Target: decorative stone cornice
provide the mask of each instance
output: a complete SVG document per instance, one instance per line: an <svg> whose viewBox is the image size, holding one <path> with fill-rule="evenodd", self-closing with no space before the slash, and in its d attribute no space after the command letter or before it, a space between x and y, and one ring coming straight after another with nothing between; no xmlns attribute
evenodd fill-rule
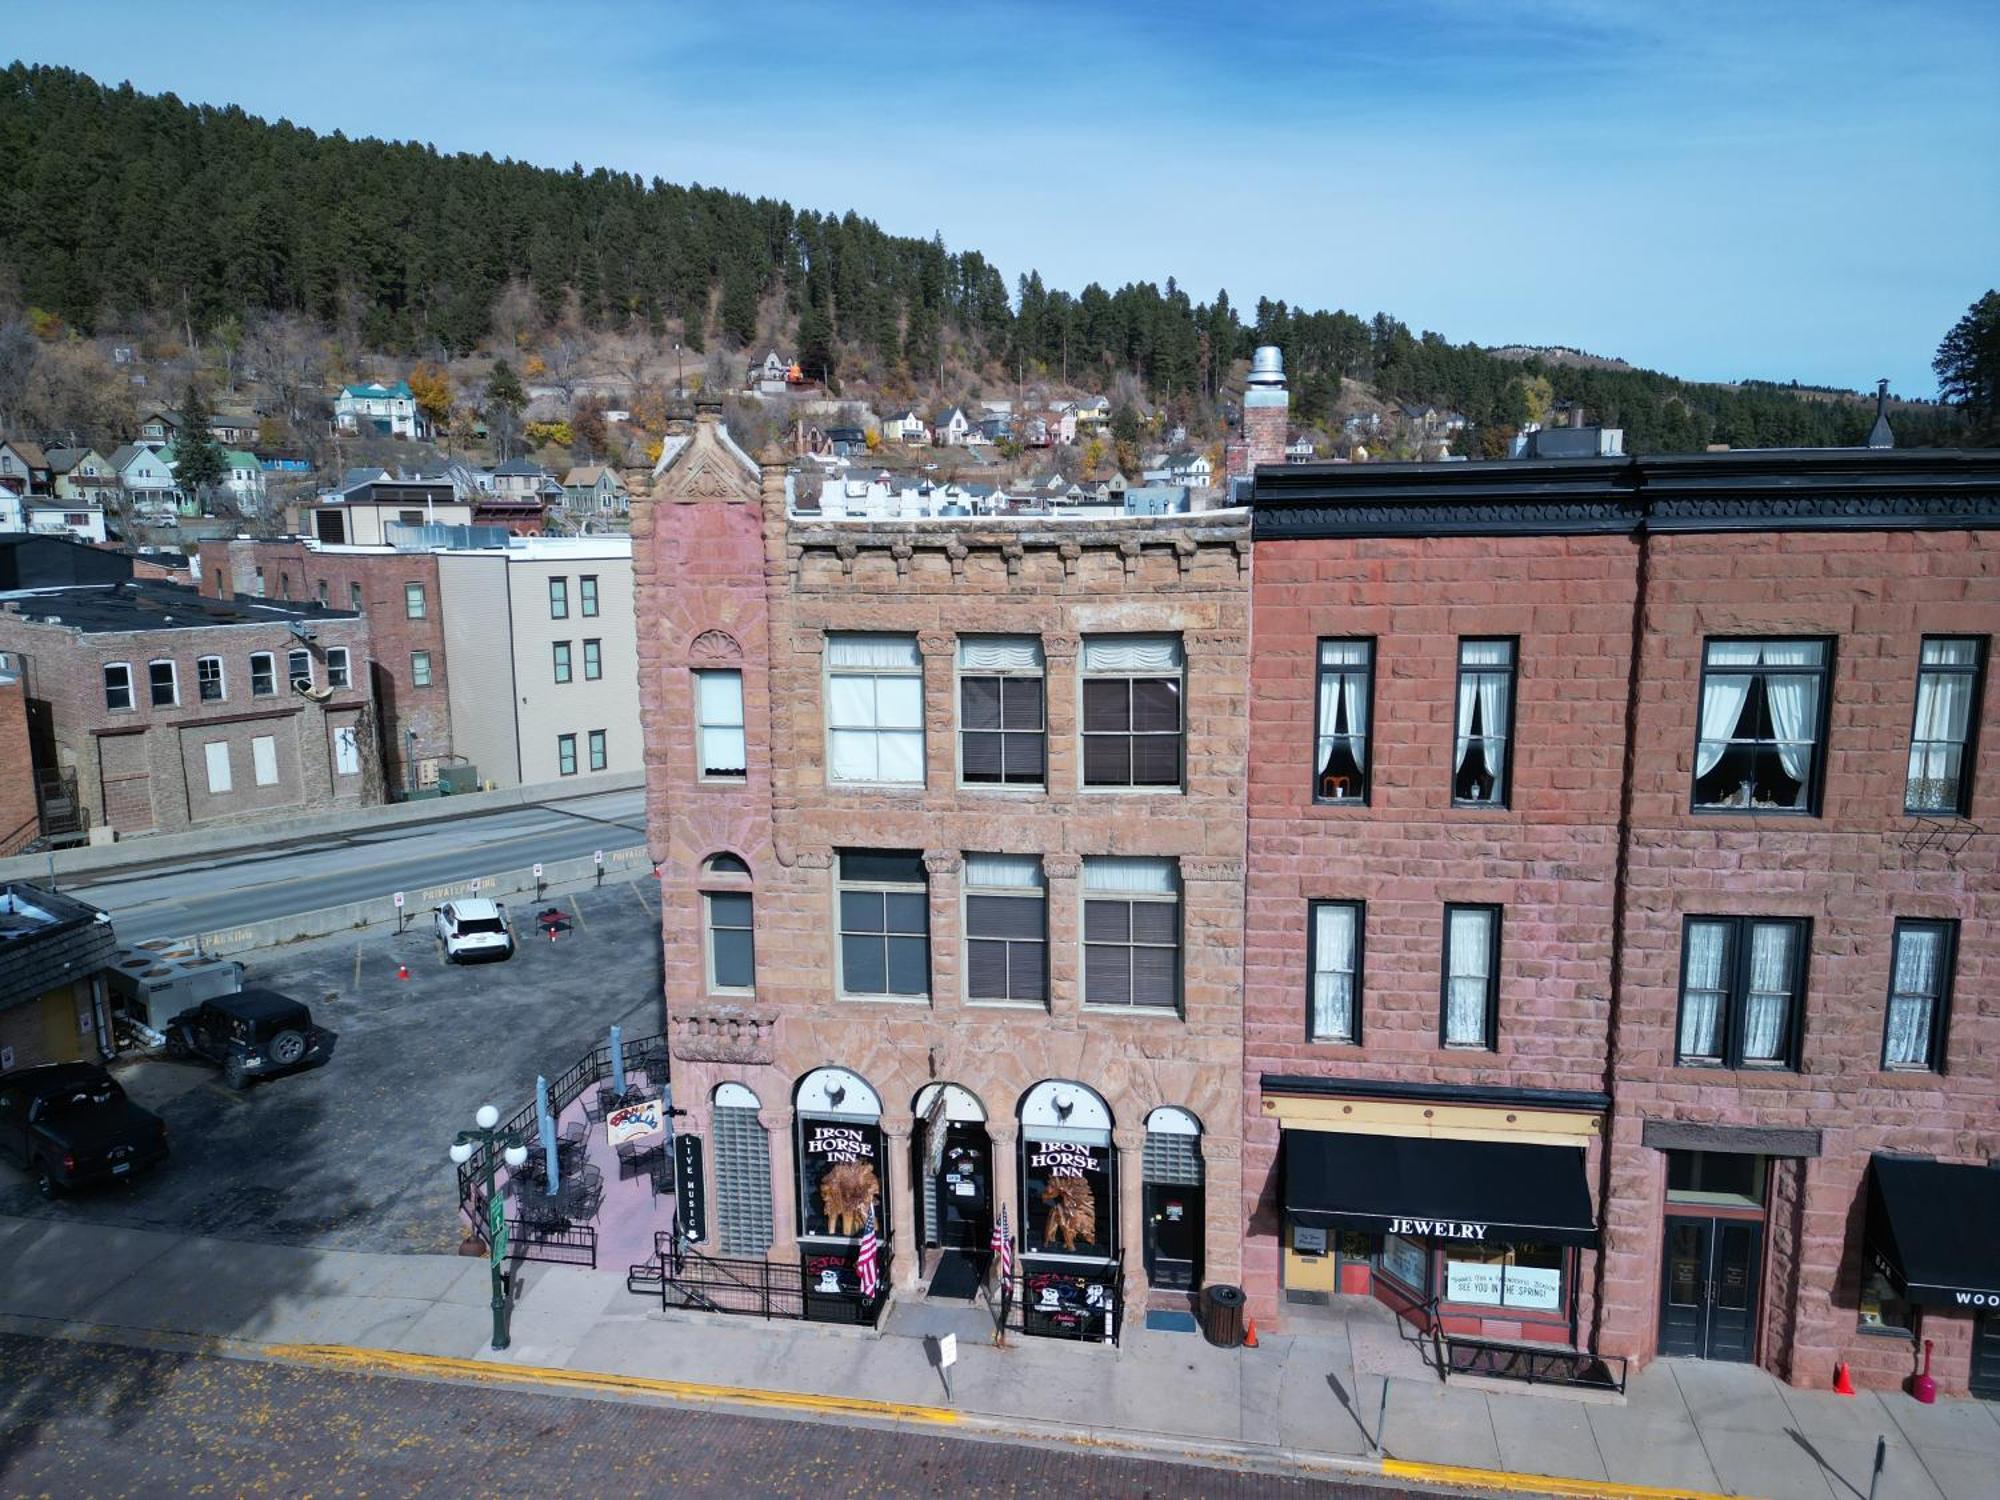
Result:
<svg viewBox="0 0 2000 1500"><path fill-rule="evenodd" d="M833 866L834 854L830 847L804 847L791 850L789 860L785 856L787 851L782 843L776 847L780 863L799 869L829 869Z"/></svg>
<svg viewBox="0 0 2000 1500"><path fill-rule="evenodd" d="M671 1056L685 1061L742 1064L769 1064L775 1061L777 1021L775 1015L750 1013L734 1006L718 1005L682 1011L669 1018L669 1043Z"/></svg>
<svg viewBox="0 0 2000 1500"><path fill-rule="evenodd" d="M1080 877L1082 858L1072 852L1045 853L1042 857L1042 864L1045 877L1051 879L1073 880Z"/></svg>
<svg viewBox="0 0 2000 1500"><path fill-rule="evenodd" d="M1240 858L1205 856L1183 856L1180 861L1180 872L1183 880L1216 881L1242 881L1244 874L1244 863Z"/></svg>

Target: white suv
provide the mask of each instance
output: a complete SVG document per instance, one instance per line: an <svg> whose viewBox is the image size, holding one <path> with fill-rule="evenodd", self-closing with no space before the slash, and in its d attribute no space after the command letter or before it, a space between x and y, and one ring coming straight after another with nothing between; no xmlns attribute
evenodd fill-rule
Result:
<svg viewBox="0 0 2000 1500"><path fill-rule="evenodd" d="M474 898L445 903L435 910L436 931L449 963L474 958L506 959L512 956L515 944L504 905L488 899Z"/></svg>

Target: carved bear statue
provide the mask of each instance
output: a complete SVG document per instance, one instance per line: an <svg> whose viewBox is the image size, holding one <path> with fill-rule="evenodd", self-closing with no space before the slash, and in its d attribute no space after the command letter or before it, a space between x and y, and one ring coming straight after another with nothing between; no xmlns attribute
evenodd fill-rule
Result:
<svg viewBox="0 0 2000 1500"><path fill-rule="evenodd" d="M1053 1249L1059 1242L1065 1250L1073 1252L1079 1239L1088 1244L1097 1244L1096 1230L1097 1210L1093 1191L1088 1180L1081 1177L1056 1177L1048 1180L1041 1193L1041 1201L1051 1205L1045 1221L1044 1242Z"/></svg>
<svg viewBox="0 0 2000 1500"><path fill-rule="evenodd" d="M866 1162L842 1162L830 1167L820 1179L819 1190L823 1213L828 1222L828 1233L837 1235L860 1234L864 1226L867 1209L879 1196L880 1184L874 1168Z"/></svg>

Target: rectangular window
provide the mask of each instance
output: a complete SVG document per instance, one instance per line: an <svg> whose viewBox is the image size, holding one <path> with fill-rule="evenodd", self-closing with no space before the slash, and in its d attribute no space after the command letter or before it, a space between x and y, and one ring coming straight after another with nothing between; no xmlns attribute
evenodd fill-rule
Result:
<svg viewBox="0 0 2000 1500"><path fill-rule="evenodd" d="M915 636L895 634L830 633L826 638L827 672L828 777L831 782L918 785L924 782L924 735L922 658Z"/></svg>
<svg viewBox="0 0 2000 1500"><path fill-rule="evenodd" d="M209 794L214 795L228 794L232 789L232 781L229 748L227 742L211 741L204 744L205 767Z"/></svg>
<svg viewBox="0 0 2000 1500"><path fill-rule="evenodd" d="M427 651L413 651L410 656L412 683L414 687L429 687L432 683L431 653Z"/></svg>
<svg viewBox="0 0 2000 1500"><path fill-rule="evenodd" d="M1912 1308L1907 1299L1896 1287L1886 1272L1868 1260L1864 1260L1857 1307L1857 1327L1859 1331L1876 1334L1909 1336L1912 1331Z"/></svg>
<svg viewBox="0 0 2000 1500"><path fill-rule="evenodd" d="M362 587L360 583L351 581L349 585L349 605L350 611L357 613L363 612L364 606Z"/></svg>
<svg viewBox="0 0 2000 1500"><path fill-rule="evenodd" d="M965 860L966 997L973 1001L1045 1003L1047 996L1046 925L1046 889L1040 858L1030 855L967 854Z"/></svg>
<svg viewBox="0 0 2000 1500"><path fill-rule="evenodd" d="M1683 1066L1796 1069L1808 926L1805 920L1691 917L1685 923L1676 1064Z"/></svg>
<svg viewBox="0 0 2000 1500"><path fill-rule="evenodd" d="M213 702L222 701L225 695L224 689L223 666L221 658L213 656L206 656L196 659L198 699L203 702Z"/></svg>
<svg viewBox="0 0 2000 1500"><path fill-rule="evenodd" d="M130 711L134 706L132 675L130 664L120 663L110 663L103 666L103 678L106 708L111 711Z"/></svg>
<svg viewBox="0 0 2000 1500"><path fill-rule="evenodd" d="M583 652L583 672L585 680L601 680L603 675L602 662L601 639L585 639L582 644Z"/></svg>
<svg viewBox="0 0 2000 1500"><path fill-rule="evenodd" d="M579 590L579 603L582 616L587 618L599 616L599 602L598 579L596 575L581 575L578 580Z"/></svg>
<svg viewBox="0 0 2000 1500"><path fill-rule="evenodd" d="M1558 1245L1526 1243L1475 1245L1452 1243L1446 1251L1442 1300L1453 1303L1515 1308L1543 1312L1562 1310L1562 1274L1566 1252Z"/></svg>
<svg viewBox="0 0 2000 1500"><path fill-rule="evenodd" d="M590 771L597 772L606 771L608 764L607 731L601 729L589 731L587 738L588 763Z"/></svg>
<svg viewBox="0 0 2000 1500"><path fill-rule="evenodd" d="M748 892L711 892L704 895L708 933L708 983L711 991L754 991L754 970L753 898Z"/></svg>
<svg viewBox="0 0 2000 1500"><path fill-rule="evenodd" d="M427 618L427 611L424 587L421 582L409 582L404 585L406 618L419 620Z"/></svg>
<svg viewBox="0 0 2000 1500"><path fill-rule="evenodd" d="M558 735L558 768L560 776L571 776L577 774L577 737L574 733Z"/></svg>
<svg viewBox="0 0 2000 1500"><path fill-rule="evenodd" d="M1764 1202L1765 1158L1756 1154L1681 1149L1667 1151L1667 1200L1671 1203L1695 1203L1735 1207L1758 1207Z"/></svg>
<svg viewBox="0 0 2000 1500"><path fill-rule="evenodd" d="M838 889L841 970L840 991L847 997L922 997L929 994L928 911L927 873L920 853L888 851L843 851L839 854Z"/></svg>
<svg viewBox="0 0 2000 1500"><path fill-rule="evenodd" d="M1704 657L1693 800L1696 809L1810 814L1816 810L1816 780L1823 745L1829 644L1822 640L1736 640L1707 641Z"/></svg>
<svg viewBox="0 0 2000 1500"><path fill-rule="evenodd" d="M1984 638L1929 638L1922 642L1904 807L1907 813L1963 815L1969 812L1973 758L1986 643Z"/></svg>
<svg viewBox="0 0 2000 1500"><path fill-rule="evenodd" d="M1319 641L1314 797L1317 801L1366 803L1369 799L1369 728L1371 715L1374 643L1372 639Z"/></svg>
<svg viewBox="0 0 2000 1500"><path fill-rule="evenodd" d="M260 787L276 785L279 781L275 736L255 736L251 741L255 785Z"/></svg>
<svg viewBox="0 0 2000 1500"><path fill-rule="evenodd" d="M276 693L276 671L274 654L266 652L252 653L249 660L251 689L253 696L270 696Z"/></svg>
<svg viewBox="0 0 2000 1500"><path fill-rule="evenodd" d="M177 670L172 661L154 661L149 664L149 685L151 706L164 708L178 706Z"/></svg>
<svg viewBox="0 0 2000 1500"><path fill-rule="evenodd" d="M300 685L309 688L313 685L312 663L310 652L306 650L293 650L288 653L287 664L288 681L296 688Z"/></svg>
<svg viewBox="0 0 2000 1500"><path fill-rule="evenodd" d="M1452 798L1455 805L1505 807L1508 802L1508 747L1514 685L1515 642L1507 639L1464 639L1459 645Z"/></svg>
<svg viewBox="0 0 2000 1500"><path fill-rule="evenodd" d="M736 670L698 671L694 674L698 723L699 776L703 779L740 781L747 773L747 756L744 717L742 673Z"/></svg>
<svg viewBox="0 0 2000 1500"><path fill-rule="evenodd" d="M350 658L348 648L340 647L331 647L326 650L327 681L331 688L351 688L351 677Z"/></svg>
<svg viewBox="0 0 2000 1500"><path fill-rule="evenodd" d="M1445 909L1443 1045L1447 1047L1497 1050L1498 1004L1498 961L1501 912L1498 906L1448 904Z"/></svg>
<svg viewBox="0 0 2000 1500"><path fill-rule="evenodd" d="M1120 1008L1178 1009L1180 994L1180 889L1176 862L1172 859L1108 857L1084 860L1084 1004Z"/></svg>
<svg viewBox="0 0 2000 1500"><path fill-rule="evenodd" d="M1310 1041L1355 1044L1360 1041L1360 1010L1364 905L1358 902L1318 901L1309 904L1310 925L1308 938L1311 991L1309 999L1308 1036Z"/></svg>
<svg viewBox="0 0 2000 1500"><path fill-rule="evenodd" d="M570 683L572 677L571 643L567 641L552 642L553 670L553 680L558 684Z"/></svg>
<svg viewBox="0 0 2000 1500"><path fill-rule="evenodd" d="M1084 784L1090 787L1135 788L1176 788L1182 784L1182 758L1184 653L1178 636L1087 636L1082 647L1083 703L1082 725Z"/></svg>
<svg viewBox="0 0 2000 1500"><path fill-rule="evenodd" d="M549 609L551 619L566 619L569 614L568 581L566 577L551 577L548 581Z"/></svg>
<svg viewBox="0 0 2000 1500"><path fill-rule="evenodd" d="M1894 928L1891 978L1886 1021L1883 1066L1887 1070L1944 1072L1949 998L1955 953L1956 922L1938 920L1898 920Z"/></svg>
<svg viewBox="0 0 2000 1500"><path fill-rule="evenodd" d="M266 591L265 573L263 567L257 567L254 572L254 597L261 598L265 597Z"/></svg>
<svg viewBox="0 0 2000 1500"><path fill-rule="evenodd" d="M1044 655L1037 637L960 637L957 650L960 715L960 781L968 785L1041 786L1045 778L1045 746Z"/></svg>
<svg viewBox="0 0 2000 1500"><path fill-rule="evenodd" d="M328 581L323 578L316 583L316 600L320 607L325 608L329 601L329 588Z"/></svg>

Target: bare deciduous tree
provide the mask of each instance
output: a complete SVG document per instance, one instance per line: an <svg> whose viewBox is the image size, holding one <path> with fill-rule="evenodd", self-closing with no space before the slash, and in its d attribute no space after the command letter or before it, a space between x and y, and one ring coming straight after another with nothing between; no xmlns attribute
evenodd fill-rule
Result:
<svg viewBox="0 0 2000 1500"><path fill-rule="evenodd" d="M38 355L38 346L25 320L16 316L0 322L0 434L14 434L19 428L22 405Z"/></svg>
<svg viewBox="0 0 2000 1500"><path fill-rule="evenodd" d="M315 324L294 313L273 313L257 319L244 338L244 357L260 386L266 404L296 428L304 429L309 414L319 405L327 372L329 352Z"/></svg>

